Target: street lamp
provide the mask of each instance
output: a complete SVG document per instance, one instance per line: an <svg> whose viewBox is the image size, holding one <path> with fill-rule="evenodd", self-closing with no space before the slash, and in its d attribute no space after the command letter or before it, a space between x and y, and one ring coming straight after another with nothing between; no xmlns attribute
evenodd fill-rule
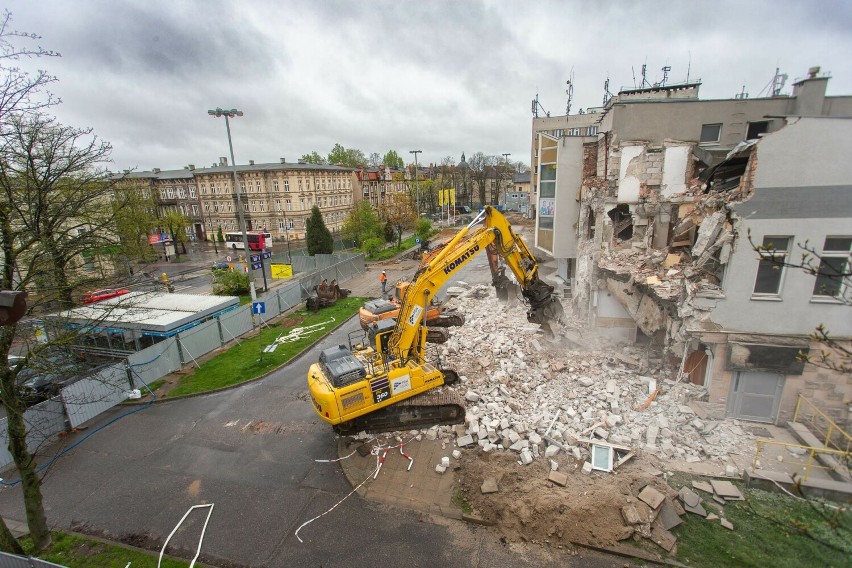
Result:
<svg viewBox="0 0 852 568"><path fill-rule="evenodd" d="M238 213L238 217L242 234L246 258L247 266L250 266L249 257L250 250L248 241L243 207L235 162L229 122L229 118L239 117L243 116L243 112L236 109L224 110L218 107L214 110L208 110L208 114L215 117L225 117L226 127L230 153L234 183L234 189L237 195ZM249 272L250 276L250 289L252 300L256 300L256 295L253 272Z"/></svg>
<svg viewBox="0 0 852 568"><path fill-rule="evenodd" d="M421 150L412 150L408 153L414 154L415 164L415 183L416 187L415 192L415 198L417 213L419 218L420 211L419 206L419 187L418 164L418 154L423 152Z"/></svg>
<svg viewBox="0 0 852 568"><path fill-rule="evenodd" d="M503 187L503 202L504 210L508 211L508 208L506 200L506 191L508 183L508 179ZM503 153L502 156L504 157L504 161L508 166L508 157L512 154L510 153Z"/></svg>

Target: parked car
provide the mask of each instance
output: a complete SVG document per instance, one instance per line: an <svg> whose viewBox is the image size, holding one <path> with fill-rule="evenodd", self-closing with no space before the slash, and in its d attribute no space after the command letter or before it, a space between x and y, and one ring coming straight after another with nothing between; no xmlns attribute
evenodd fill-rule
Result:
<svg viewBox="0 0 852 568"><path fill-rule="evenodd" d="M212 270L229 270L230 268L230 263L229 263L225 261L214 261L212 265Z"/></svg>
<svg viewBox="0 0 852 568"><path fill-rule="evenodd" d="M83 359L81 355L69 350L61 349L48 349L30 358L27 365L18 372L16 379L20 397L29 405L35 404L56 396L64 387L74 383L91 374L100 364Z"/></svg>
<svg viewBox="0 0 852 568"><path fill-rule="evenodd" d="M85 304L90 304L104 300L120 296L131 292L127 289L100 289L85 293L82 298L82 302Z"/></svg>

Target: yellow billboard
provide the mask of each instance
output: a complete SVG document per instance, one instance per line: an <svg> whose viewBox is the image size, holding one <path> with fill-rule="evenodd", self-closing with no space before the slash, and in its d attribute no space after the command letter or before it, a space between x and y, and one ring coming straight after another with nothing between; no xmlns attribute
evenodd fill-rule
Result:
<svg viewBox="0 0 852 568"><path fill-rule="evenodd" d="M455 191L454 187L449 189L443 189L438 191L439 206L450 205L455 205Z"/></svg>
<svg viewBox="0 0 852 568"><path fill-rule="evenodd" d="M292 264L280 264L272 263L270 265L271 275L273 279L282 279L291 278L293 275Z"/></svg>

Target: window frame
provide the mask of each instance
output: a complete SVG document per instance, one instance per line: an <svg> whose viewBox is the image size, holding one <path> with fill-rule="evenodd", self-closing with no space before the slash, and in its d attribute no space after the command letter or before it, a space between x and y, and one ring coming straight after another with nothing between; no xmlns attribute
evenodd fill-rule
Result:
<svg viewBox="0 0 852 568"><path fill-rule="evenodd" d="M761 247L767 247L767 241L777 241L781 239L787 239L786 247L783 251L780 249L761 249L758 258L758 265L752 290L751 298L758 300L780 300L784 285L786 273L786 268L785 264L791 252L790 250L794 237L791 235L764 235ZM757 291L757 287L761 274L761 268L767 267L771 270L779 270L777 281L775 292ZM772 256L775 261L763 258L768 255Z"/></svg>
<svg viewBox="0 0 852 568"><path fill-rule="evenodd" d="M848 273L852 264L852 236L847 235L839 236L830 235L825 237L819 261L818 273L822 273L825 259L841 259L842 261L840 268L840 273ZM837 289L836 293L831 295L817 292L819 289L825 285L821 283L819 274L814 274L814 286L812 292L812 300L818 302L847 302L852 300L852 288L848 279L840 278L837 281ZM828 249L828 240L850 240L849 244L845 250L839 248L835 249Z"/></svg>
<svg viewBox="0 0 852 568"><path fill-rule="evenodd" d="M701 129L699 135L699 145L708 145L719 144L721 139L721 134L723 126L723 123L706 123L701 125ZM704 130L708 127L718 127L716 138L713 140L704 140Z"/></svg>

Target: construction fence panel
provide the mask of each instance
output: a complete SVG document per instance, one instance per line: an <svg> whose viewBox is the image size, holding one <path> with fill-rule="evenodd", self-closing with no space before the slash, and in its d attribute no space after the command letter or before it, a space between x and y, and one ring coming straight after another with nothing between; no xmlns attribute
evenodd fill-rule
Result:
<svg viewBox="0 0 852 568"><path fill-rule="evenodd" d="M251 306L247 304L235 310L223 314L218 318L222 337L226 343L227 342L237 338L252 329Z"/></svg>
<svg viewBox="0 0 852 568"><path fill-rule="evenodd" d="M204 355L222 346L219 331L219 322L213 319L182 332L177 335L184 364L189 364Z"/></svg>
<svg viewBox="0 0 852 568"><path fill-rule="evenodd" d="M53 563L34 557L24 557L4 552L0 552L0 568L66 568L65 566Z"/></svg>
<svg viewBox="0 0 852 568"><path fill-rule="evenodd" d="M279 304L275 295L269 295L261 299L264 301L265 307L265 312L262 316L264 320L267 320L277 316L281 313L280 309Z"/></svg>
<svg viewBox="0 0 852 568"><path fill-rule="evenodd" d="M181 368L180 355L176 338L170 338L133 354L129 355L127 359L131 369L131 374L135 388L144 388L142 383L149 384L164 376Z"/></svg>
<svg viewBox="0 0 852 568"><path fill-rule="evenodd" d="M124 365L118 364L103 369L93 376L82 379L62 389L61 396L70 425L75 428L104 412L127 398L130 386Z"/></svg>
<svg viewBox="0 0 852 568"><path fill-rule="evenodd" d="M33 453L47 440L57 435L65 430L65 421L62 403L58 396L28 408L23 415L27 430L27 447ZM14 462L8 448L8 432L7 419L5 415L0 421L0 469Z"/></svg>
<svg viewBox="0 0 852 568"><path fill-rule="evenodd" d="M281 289L279 289L277 293L282 314L298 306L302 303L301 290L299 282L294 282Z"/></svg>

